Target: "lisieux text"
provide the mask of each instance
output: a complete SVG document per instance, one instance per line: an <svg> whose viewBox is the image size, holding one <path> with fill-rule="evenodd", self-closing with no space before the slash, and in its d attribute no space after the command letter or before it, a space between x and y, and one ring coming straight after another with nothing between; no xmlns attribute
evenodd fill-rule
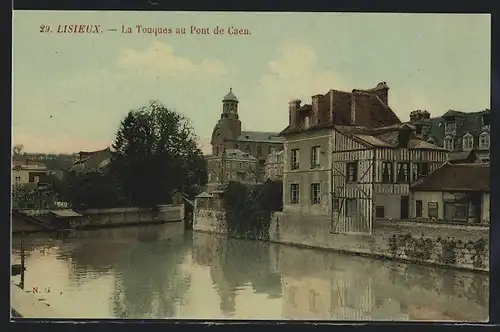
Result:
<svg viewBox="0 0 500 332"><path fill-rule="evenodd" d="M104 28L98 24L57 24L54 29L52 25L42 24L39 28L41 33L71 34L75 35L84 34L101 34L105 32L113 34L120 33L124 35L151 35L155 36L168 35L190 35L207 36L211 35L220 36L248 36L252 35L251 31L247 28L239 27L233 25L209 27L192 25L187 27L166 27L150 26L141 24L131 25L123 25L120 27L108 27Z"/></svg>

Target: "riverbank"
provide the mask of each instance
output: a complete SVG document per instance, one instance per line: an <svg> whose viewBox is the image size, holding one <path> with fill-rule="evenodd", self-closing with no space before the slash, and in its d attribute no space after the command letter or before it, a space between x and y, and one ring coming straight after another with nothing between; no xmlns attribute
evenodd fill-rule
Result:
<svg viewBox="0 0 500 332"><path fill-rule="evenodd" d="M485 273L489 273L489 228L481 226L430 224L423 223L394 221L376 222L374 226L374 231L372 235L349 234L341 234L335 233L331 223L326 216L303 216L282 212L278 212L273 215L271 222L268 241L291 246L366 256L387 260L402 261L432 266L436 266ZM225 223L223 211L217 211L199 210L195 217L194 231L209 232L229 236L224 228Z"/></svg>
<svg viewBox="0 0 500 332"><path fill-rule="evenodd" d="M69 210L18 210L12 217L12 234L44 232L51 231L90 229L131 226L159 224L184 221L184 204L178 205L160 205L157 210L153 212L148 209L134 208L113 208L107 209ZM46 225L51 225L53 229L47 229Z"/></svg>

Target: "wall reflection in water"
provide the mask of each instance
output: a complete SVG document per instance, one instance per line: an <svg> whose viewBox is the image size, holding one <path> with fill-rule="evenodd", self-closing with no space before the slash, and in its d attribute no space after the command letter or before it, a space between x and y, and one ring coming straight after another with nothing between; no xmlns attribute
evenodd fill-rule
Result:
<svg viewBox="0 0 500 332"><path fill-rule="evenodd" d="M484 275L375 260L253 241L243 241L205 234L185 233L181 224L88 231L55 236L31 235L25 239L26 260L25 289L30 290L35 286L42 290L37 296L59 311L77 318L120 318L277 319L332 320L431 320L486 321L488 312L488 277ZM13 261L19 260L19 243L13 238Z"/></svg>

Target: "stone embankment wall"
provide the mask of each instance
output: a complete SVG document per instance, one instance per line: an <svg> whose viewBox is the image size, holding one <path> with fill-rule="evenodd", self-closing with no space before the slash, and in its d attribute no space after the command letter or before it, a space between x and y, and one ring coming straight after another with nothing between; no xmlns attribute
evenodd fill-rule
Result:
<svg viewBox="0 0 500 332"><path fill-rule="evenodd" d="M225 212L222 210L197 209L194 215L193 224L193 230L196 231L215 233L226 235L227 231L225 220Z"/></svg>
<svg viewBox="0 0 500 332"><path fill-rule="evenodd" d="M374 223L374 234L370 235L350 234L337 234L328 216L306 215L283 212L277 212L273 214L269 231L269 241L277 243L374 256L392 259L459 268L477 271L489 271L489 227L483 226L457 225L391 221L378 221ZM227 235L225 224L224 211L208 210L199 210L195 213L193 230Z"/></svg>
<svg viewBox="0 0 500 332"><path fill-rule="evenodd" d="M92 227L120 225L135 224L160 223L165 222L179 222L184 220L184 205L160 205L156 214L147 209L135 208L120 208L98 209L78 210L77 212L83 215L83 217L71 218L73 220L67 225L70 227ZM50 220L49 214L51 210L23 210L20 212L45 220Z"/></svg>
<svg viewBox="0 0 500 332"><path fill-rule="evenodd" d="M374 222L374 235L336 234L329 217L317 216L309 216L279 212L273 215L270 230L270 240L278 243L318 248L404 260L481 271L489 271L489 228L481 226L453 225L406 222ZM485 246L480 246L482 238Z"/></svg>

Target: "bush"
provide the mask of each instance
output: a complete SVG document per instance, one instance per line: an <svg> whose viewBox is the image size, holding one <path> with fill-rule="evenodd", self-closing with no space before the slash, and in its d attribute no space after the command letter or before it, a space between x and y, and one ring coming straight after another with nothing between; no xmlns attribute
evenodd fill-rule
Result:
<svg viewBox="0 0 500 332"><path fill-rule="evenodd" d="M270 182L251 186L247 186L238 182L229 182L224 193L224 206L227 228L228 233L233 236L244 238L249 238L267 240L269 235L269 229L272 211L278 211L282 209L282 186L281 182Z"/></svg>

